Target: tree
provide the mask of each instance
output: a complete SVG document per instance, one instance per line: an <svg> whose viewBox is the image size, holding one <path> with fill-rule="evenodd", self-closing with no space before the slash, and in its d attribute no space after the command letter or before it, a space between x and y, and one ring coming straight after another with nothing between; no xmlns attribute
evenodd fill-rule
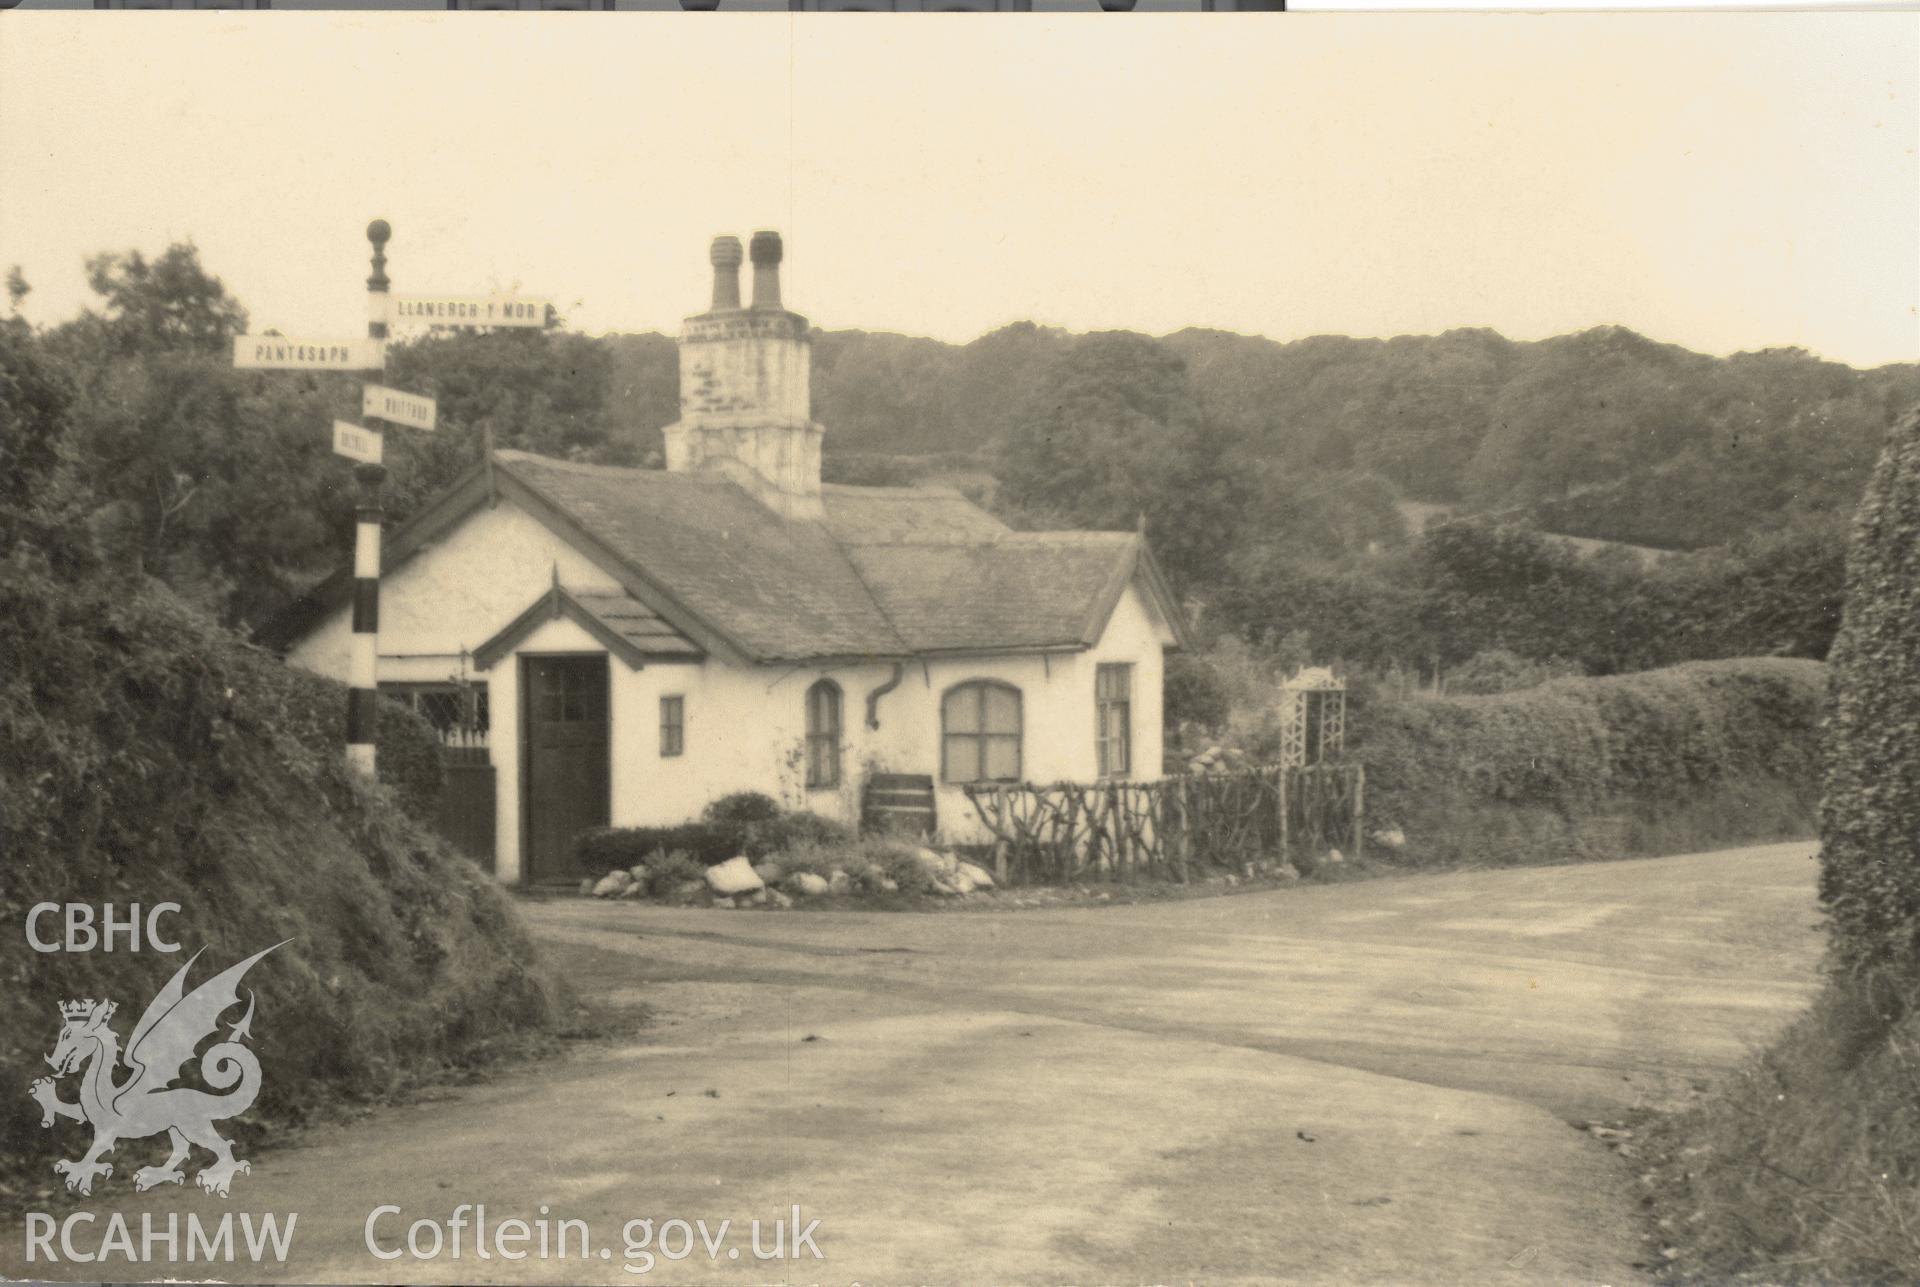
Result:
<svg viewBox="0 0 1920 1287"><path fill-rule="evenodd" d="M1599 571L1587 565L1566 544L1521 527L1470 519L1427 528L1414 549L1414 561L1422 598L1421 621L1435 658L1449 666L1489 649L1504 649L1535 660L1571 659L1590 665L1596 636L1613 625L1608 618L1612 598Z"/></svg>
<svg viewBox="0 0 1920 1287"><path fill-rule="evenodd" d="M1476 452L1466 478L1469 493L1485 505L1511 504L1564 496L1582 489L1609 484L1631 471L1641 471L1675 454L1703 429L1694 390L1711 369L1712 360L1673 346L1657 344L1621 327L1604 327L1540 343L1516 377L1505 385L1491 404L1489 429Z"/></svg>
<svg viewBox="0 0 1920 1287"><path fill-rule="evenodd" d="M441 424L455 430L491 427L496 445L565 458L623 462L637 458L636 444L611 438L606 418L613 368L606 346L586 336L553 330L495 328L437 332L389 350L387 374L391 382L435 396Z"/></svg>
<svg viewBox="0 0 1920 1287"><path fill-rule="evenodd" d="M93 564L93 545L82 523L89 504L73 464L66 439L73 393L70 383L46 361L36 336L23 320L13 317L0 320L0 565L22 560L43 562L54 575L68 576Z"/></svg>
<svg viewBox="0 0 1920 1287"><path fill-rule="evenodd" d="M236 372L230 368L230 338L244 329L247 313L203 267L191 244L176 244L151 262L138 251L89 259L88 279L100 298L99 306L44 336L44 345L75 386L66 443L103 524L136 567L161 577L191 601L229 622L255 622L287 600L289 571L325 559L348 501L335 493L345 478L329 467L326 427L333 415L352 414L354 384L336 377Z"/></svg>
<svg viewBox="0 0 1920 1287"><path fill-rule="evenodd" d="M663 428L679 419L677 344L668 336L652 333L640 335L607 335L597 342L609 351L609 381L604 412L610 447L622 446L631 450L636 461L660 460L664 458Z"/></svg>
<svg viewBox="0 0 1920 1287"><path fill-rule="evenodd" d="M1144 524L1168 571L1187 588L1217 583L1226 575L1227 556L1245 539L1249 522L1257 522L1266 475L1245 455L1243 438L1222 421L1202 415L1191 393L1183 360L1169 348L1143 335L1110 331L1079 337L1061 355L1011 431L1001 463L1001 500L1035 526L1128 530Z"/></svg>
<svg viewBox="0 0 1920 1287"><path fill-rule="evenodd" d="M95 317L108 351L116 356L183 350L212 354L226 354L233 337L245 333L248 315L217 278L206 272L200 262L197 248L190 242L172 244L158 259L149 262L138 249L116 254L100 254L86 260L88 286L102 298L104 307Z"/></svg>

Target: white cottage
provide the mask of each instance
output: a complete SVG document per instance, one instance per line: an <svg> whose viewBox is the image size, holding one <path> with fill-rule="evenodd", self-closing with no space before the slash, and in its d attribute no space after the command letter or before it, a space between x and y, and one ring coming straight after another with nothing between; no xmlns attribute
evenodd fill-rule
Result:
<svg viewBox="0 0 1920 1287"><path fill-rule="evenodd" d="M834 486L820 483L822 426L810 419L810 326L779 300L780 237L763 231L753 237L754 299L740 306L738 239L715 240L713 308L687 320L680 348L681 421L665 430L665 471L580 464L498 450L385 541L379 644L381 690L422 703L456 699L478 713L495 779L493 845L496 874L510 884L575 879L570 841L584 827L684 822L721 794L753 789L843 821L858 822L870 782L930 781L939 831L957 842L984 838L963 785L1160 774L1163 652L1185 639L1180 612L1142 536L1123 532L1016 532L950 489ZM351 575L345 568L295 608L279 632L290 662L342 680L348 675Z"/></svg>

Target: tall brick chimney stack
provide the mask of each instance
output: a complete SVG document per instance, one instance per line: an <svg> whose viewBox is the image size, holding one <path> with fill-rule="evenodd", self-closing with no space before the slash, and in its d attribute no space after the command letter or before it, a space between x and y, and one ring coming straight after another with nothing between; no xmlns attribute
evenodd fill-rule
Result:
<svg viewBox="0 0 1920 1287"><path fill-rule="evenodd" d="M808 320L783 308L778 280L783 251L780 234L762 230L751 237L750 254L754 269L752 306L741 308L739 294L740 240L731 236L716 237L709 256L715 272L711 310L686 319L680 343L680 420L663 430L669 471L714 473L734 480L775 512L794 518L821 518L820 464L823 429L810 415L811 338Z"/></svg>

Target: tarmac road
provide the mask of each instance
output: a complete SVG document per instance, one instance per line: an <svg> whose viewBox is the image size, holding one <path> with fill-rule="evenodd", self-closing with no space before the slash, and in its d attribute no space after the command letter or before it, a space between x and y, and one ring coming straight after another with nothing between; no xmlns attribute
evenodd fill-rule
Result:
<svg viewBox="0 0 1920 1287"><path fill-rule="evenodd" d="M959 914L730 913L563 900L526 904L528 919L585 990L657 1006L662 1021L637 1040L503 1077L262 1154L226 1203L188 1187L135 1196L123 1178L146 1159L136 1143L87 1209L128 1213L299 1212L288 1264L172 1265L177 1277L304 1281L649 1282L1630 1282L1648 1251L1626 1168L1570 1119L1609 1119L1634 1106L1666 1104L1762 1042L1810 996L1819 951L1811 844L1645 860L1406 878L1161 904ZM589 1254L510 1261L474 1258L470 1214L459 1260L450 1255L450 1213L483 1202L491 1230L507 1219L587 1222ZM17 1224L0 1244L0 1273L60 1279L140 1276L105 1264L25 1263ZM795 1206L815 1227L798 1260L757 1260L748 1222L762 1220L760 1252ZM734 1223L712 1257L696 1234L686 1258L675 1220ZM403 1253L409 1224L438 1224L438 1258ZM650 1217L660 1241L628 1247L623 1225ZM366 1249L368 1214L388 1204L372 1228L386 1261Z"/></svg>

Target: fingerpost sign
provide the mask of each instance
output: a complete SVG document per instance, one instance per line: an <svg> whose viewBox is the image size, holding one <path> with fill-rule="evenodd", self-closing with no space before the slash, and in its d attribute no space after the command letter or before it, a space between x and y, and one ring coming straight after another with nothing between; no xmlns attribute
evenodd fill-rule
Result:
<svg viewBox="0 0 1920 1287"><path fill-rule="evenodd" d="M378 431L344 421L335 420L333 424L333 448L335 453L357 461L376 465L382 463L383 449L383 435Z"/></svg>
<svg viewBox="0 0 1920 1287"><path fill-rule="evenodd" d="M369 308L365 339L313 339L268 335L235 336L233 360L237 369L362 372L375 378L362 389L362 425L343 420L333 421L333 451L355 462L353 469L360 488L356 522L346 742L348 761L372 777L376 764L379 580L381 571L382 487L385 478L383 426L390 424L431 431L437 424L437 405L434 398L384 386L389 323L395 319L441 325L545 327L551 306L547 299L509 295L391 297L385 250L392 227L380 218L367 225L372 271L366 280Z"/></svg>
<svg viewBox="0 0 1920 1287"><path fill-rule="evenodd" d="M423 430L435 429L438 405L431 397L409 393L379 385L366 385L363 390L363 415Z"/></svg>

